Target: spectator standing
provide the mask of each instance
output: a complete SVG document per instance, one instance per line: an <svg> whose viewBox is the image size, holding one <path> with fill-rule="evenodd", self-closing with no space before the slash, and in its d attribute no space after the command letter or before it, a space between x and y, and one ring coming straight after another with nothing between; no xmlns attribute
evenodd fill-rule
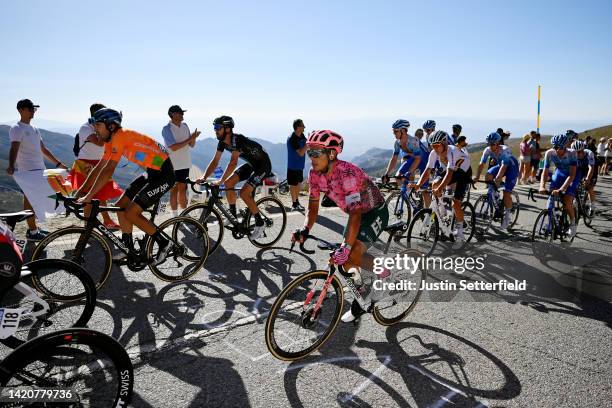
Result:
<svg viewBox="0 0 612 408"><path fill-rule="evenodd" d="M290 192L292 200L292 211L305 211L304 207L299 202L299 194L303 180L303 173L305 165L305 154L307 149L306 144L307 139L304 135L305 126L301 119L296 119L293 123L293 133L287 139L287 181L290 188Z"/></svg>
<svg viewBox="0 0 612 408"><path fill-rule="evenodd" d="M77 137L75 151L77 157L70 172L69 179L72 185L74 191L78 191L93 168L102 158L104 151L104 142L99 139L92 124L86 123L81 126ZM100 206L107 206L107 200L118 198L123 192L121 188L116 184L114 180L110 179L106 184L93 198L100 200ZM102 213L104 226L110 230L119 230L119 225L115 223L107 212ZM90 117L92 117L96 111L105 107L103 104L95 103L90 106Z"/></svg>
<svg viewBox="0 0 612 408"><path fill-rule="evenodd" d="M18 102L16 107L20 115L20 121L9 129L10 151L7 173L13 176L24 193L24 210L33 210L39 220L45 220L46 214L43 207L35 203L33 208L32 202L28 197L28 191L33 192L32 188L26 188L26 178L35 183L42 179L45 168L43 156L52 162L56 168L68 169L67 167L50 152L44 144L39 130L30 124L39 106L34 104L30 99L23 99ZM27 220L28 230L25 237L30 241L41 241L45 236L47 232L38 229L35 218L31 217ZM16 177L18 172L21 177Z"/></svg>
<svg viewBox="0 0 612 408"><path fill-rule="evenodd" d="M519 146L520 154L520 167L519 172L520 176L519 180L519 184L528 184L528 178L531 173L531 148L530 144L531 138L531 134L526 134L523 139Z"/></svg>
<svg viewBox="0 0 612 408"><path fill-rule="evenodd" d="M606 140L603 136L600 140L599 144L597 146L597 158L599 166L599 175L604 175L605 173L605 164L606 160L605 156L606 150Z"/></svg>
<svg viewBox="0 0 612 408"><path fill-rule="evenodd" d="M534 182L537 177L537 173L539 169L539 164L541 157L542 150L540 144L541 137L540 133L535 132L532 134L531 145L531 176L528 181L530 185Z"/></svg>
<svg viewBox="0 0 612 408"><path fill-rule="evenodd" d="M170 120L168 124L162 129L162 136L169 153L174 170L176 183L170 191L170 198L171 216L176 217L178 213L185 209L187 205L187 187L186 182L189 177L189 172L192 164L191 157L191 150L195 145L196 139L201 133L197 128L191 134L187 124L183 120L185 111L179 105L174 105L169 108L168 113Z"/></svg>

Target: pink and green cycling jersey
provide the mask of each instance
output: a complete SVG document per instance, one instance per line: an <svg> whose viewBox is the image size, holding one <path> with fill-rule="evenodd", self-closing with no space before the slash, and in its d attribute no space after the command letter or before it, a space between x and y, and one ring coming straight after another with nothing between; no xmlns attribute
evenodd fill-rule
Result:
<svg viewBox="0 0 612 408"><path fill-rule="evenodd" d="M310 198L319 200L321 192L325 193L341 209L346 213L350 213L361 208L363 214L384 204L384 199L381 193L366 173L360 168L346 161L338 160L335 165L331 174L323 174L311 168L308 179L310 190Z"/></svg>

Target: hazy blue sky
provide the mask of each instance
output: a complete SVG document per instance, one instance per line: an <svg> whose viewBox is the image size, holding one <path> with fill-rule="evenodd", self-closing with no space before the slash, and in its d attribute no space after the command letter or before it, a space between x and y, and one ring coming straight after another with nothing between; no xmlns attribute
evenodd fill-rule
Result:
<svg viewBox="0 0 612 408"><path fill-rule="evenodd" d="M0 48L0 122L10 121L16 116L15 101L26 96L42 105L38 118L78 124L86 119L89 104L97 100L123 111L126 125L147 130L161 129L169 105L177 103L189 110L185 119L193 126L204 127L209 136L211 118L222 113L233 115L241 132L276 141L284 139L294 117L303 117L308 128L333 127L355 137L355 144L374 143L381 136L392 138L389 121L403 116L419 126L424 118L436 118L446 129L457 119L480 140L490 120L513 129L515 134L535 126L537 84L543 84L542 125L544 131L576 122L576 127L612 123L612 2L606 1L379 1L308 1L304 2L230 1L27 1L1 1Z"/></svg>

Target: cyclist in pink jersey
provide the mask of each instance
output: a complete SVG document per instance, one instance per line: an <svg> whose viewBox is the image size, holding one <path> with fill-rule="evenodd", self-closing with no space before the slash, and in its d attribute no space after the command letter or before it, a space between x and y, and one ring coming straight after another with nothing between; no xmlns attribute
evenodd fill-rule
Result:
<svg viewBox="0 0 612 408"><path fill-rule="evenodd" d="M343 265L345 270L353 275L353 279L358 287L361 283L359 268L373 271L373 257L367 253L368 245L375 242L388 223L388 211L381 193L364 171L353 164L337 159L343 148L343 137L330 130L312 131L307 140L308 154L312 164L308 179L310 191L308 210L303 228L295 231L291 241L303 242L316 222L321 192L325 193L337 206L349 215L348 223L343 233L344 239L341 247L333 253L332 260L336 265ZM364 312L356 301L353 301L352 308L341 317L344 322L352 322ZM384 278L390 274L387 270L379 277Z"/></svg>

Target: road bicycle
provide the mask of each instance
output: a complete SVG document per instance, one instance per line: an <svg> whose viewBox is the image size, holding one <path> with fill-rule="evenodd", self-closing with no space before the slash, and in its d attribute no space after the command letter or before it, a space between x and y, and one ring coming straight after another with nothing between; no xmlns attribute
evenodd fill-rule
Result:
<svg viewBox="0 0 612 408"><path fill-rule="evenodd" d="M421 252L426 256L431 255L437 246L438 242L445 241L454 242L453 246L453 250L460 250L464 248L473 236L475 228L475 221L474 208L469 201L462 202L461 207L464 213L463 228L464 234L464 238L463 242L456 241L455 234L457 223L452 205L453 195L444 194L443 197L438 197L432 194L432 200L430 208L423 208L416 213L409 225L407 235L408 246Z"/></svg>
<svg viewBox="0 0 612 408"><path fill-rule="evenodd" d="M86 222L85 226L70 226L50 233L37 245L32 256L33 259L49 258L59 258L71 260L84 267L92 277L98 290L104 285L110 275L113 261L111 245L125 255L124 259L113 262L120 265L126 265L131 271L140 271L147 267L159 279L170 282L186 280L196 274L206 261L209 251L208 235L205 227L192 218L182 216L171 218L161 223L158 228L162 235L170 241L171 248L165 261L159 265L155 265L155 258L158 251L158 243L148 235L135 239L134 248L128 248L121 239L106 228L96 216L101 212L119 212L124 210L118 207L101 207L98 200L92 200L90 217L83 216L84 205L76 202L74 198L66 197L57 194L57 200L63 202L67 216L72 213L79 219ZM39 291L45 288L45 284L37 279L32 280ZM151 219L154 219L159 203L156 204L151 212ZM74 295L70 300L78 299L79 295Z"/></svg>
<svg viewBox="0 0 612 408"><path fill-rule="evenodd" d="M595 215L589 193L585 186L584 180L580 182L577 189L574 200L574 205L577 210L576 215L576 220L577 224L581 218L586 226L590 227Z"/></svg>
<svg viewBox="0 0 612 408"><path fill-rule="evenodd" d="M196 220L207 229L210 245L209 254L213 254L222 241L224 234L224 229L230 230L234 239L241 239L245 237L256 247L265 248L272 246L280 239L286 227L287 215L284 206L279 199L271 196L263 197L257 200L256 204L263 219L265 227L263 234L257 239L250 238L255 225L255 219L247 208L240 210L238 217L234 217L226 206L221 202L220 192L229 190L218 185L206 183L198 183L191 180L186 180L196 195L204 193L195 188L196 184L202 187L208 192L208 200L204 203L197 203L190 206L181 213L181 217L189 217ZM223 215L228 221L228 225L223 224Z"/></svg>
<svg viewBox="0 0 612 408"><path fill-rule="evenodd" d="M423 200L421 195L412 187L406 182L403 181L406 177L396 176L390 176L390 178L395 178L402 181L401 186L398 188L389 187L388 185L382 185L383 188L387 187L392 192L387 198L385 202L389 212L389 222L405 221L409 225L413 213L416 213L423 208Z"/></svg>
<svg viewBox="0 0 612 408"><path fill-rule="evenodd" d="M131 402L134 382L134 370L128 354L122 346L110 336L94 330L83 328L69 328L56 331L40 336L21 345L5 357L0 363L0 405L5 406L18 406L57 407L61 406L126 407ZM0 314L5 311L0 308Z"/></svg>
<svg viewBox="0 0 612 408"><path fill-rule="evenodd" d="M545 195L548 196L546 208L540 211L535 221L531 236L531 242L543 242L552 243L556 240L563 242L573 242L574 238L569 236L570 219L564 207L561 194L555 196L549 192ZM530 187L528 194L528 198L536 202L535 194L536 190ZM577 209L574 205L574 213L577 214Z"/></svg>
<svg viewBox="0 0 612 408"><path fill-rule="evenodd" d="M479 235L484 235L495 222L502 223L505 211L505 207L503 201L503 187L501 193L494 181L484 181L488 186L487 194L479 196L474 205L476 221L476 230ZM508 226L508 230L512 229L517 222L520 210L520 201L518 193L514 191L512 193L512 205L510 215L510 222Z"/></svg>
<svg viewBox="0 0 612 408"><path fill-rule="evenodd" d="M16 348L28 340L50 331L73 326L84 327L93 314L96 301L95 283L82 267L70 261L58 259L47 259L37 260L21 265L20 261L16 265L4 258L1 263L0 277L7 282L9 278L13 284L3 285L0 291L0 310L4 310L0 317L0 342L11 348ZM16 223L34 216L32 211L23 211L15 213L0 214L0 234L6 228L13 230ZM37 292L27 283L34 279L46 283L41 291ZM65 302L77 293L84 293L84 300L77 302ZM23 244L26 240L20 240Z"/></svg>
<svg viewBox="0 0 612 408"><path fill-rule="evenodd" d="M358 289L350 274L345 271L343 265L335 265L330 261L327 270L315 270L304 273L289 283L280 293L270 309L265 328L265 339L268 350L278 359L290 361L304 358L318 349L326 343L336 328L341 317L344 305L344 287L346 287L363 310L370 312L379 324L389 326L402 321L415 307L422 293L422 284L426 278L426 270L421 268L392 270L389 278L380 281L377 288L375 275L362 270L361 275L363 283ZM386 255L395 234L400 233L406 227L402 221L384 229L389 235L384 253ZM310 235L306 238L319 242L318 249L330 251L330 255L341 246ZM419 258L422 254L413 250L405 250L400 253L401 257ZM312 254L316 251L309 251L301 242L300 249L307 254Z"/></svg>

